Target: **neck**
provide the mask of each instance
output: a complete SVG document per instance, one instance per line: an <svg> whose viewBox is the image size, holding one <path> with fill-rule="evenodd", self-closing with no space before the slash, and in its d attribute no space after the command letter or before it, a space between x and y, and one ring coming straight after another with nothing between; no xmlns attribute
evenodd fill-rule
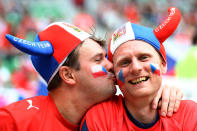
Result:
<svg viewBox="0 0 197 131"><path fill-rule="evenodd" d="M156 117L157 113L157 110L152 109L152 102L153 98L146 98L148 97L141 98L143 97L135 99L130 97L129 98L131 99L124 98L125 104L125 105L130 113L131 113L134 118L140 122L144 124L148 124L154 121Z"/></svg>
<svg viewBox="0 0 197 131"><path fill-rule="evenodd" d="M71 124L78 125L86 112L93 104L88 103L88 102L79 96L75 89L75 87L67 87L63 86L65 87L59 87L51 91L50 93L59 111L64 118Z"/></svg>

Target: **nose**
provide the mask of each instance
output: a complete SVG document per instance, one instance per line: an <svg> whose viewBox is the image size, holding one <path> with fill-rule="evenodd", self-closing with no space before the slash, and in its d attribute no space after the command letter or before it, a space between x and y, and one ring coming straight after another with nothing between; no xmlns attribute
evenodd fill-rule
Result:
<svg viewBox="0 0 197 131"><path fill-rule="evenodd" d="M106 58L105 57L104 67L105 67L107 71L112 71L113 70L113 66L112 62L111 62Z"/></svg>
<svg viewBox="0 0 197 131"><path fill-rule="evenodd" d="M133 60L131 64L129 70L130 68L130 72L134 75L139 75L142 70L142 66L140 62L137 60Z"/></svg>

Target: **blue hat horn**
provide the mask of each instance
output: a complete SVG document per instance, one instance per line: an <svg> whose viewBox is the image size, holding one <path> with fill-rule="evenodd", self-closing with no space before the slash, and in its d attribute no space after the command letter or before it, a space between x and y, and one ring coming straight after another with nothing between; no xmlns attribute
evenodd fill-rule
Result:
<svg viewBox="0 0 197 131"><path fill-rule="evenodd" d="M12 44L18 49L30 55L39 56L48 56L53 54L53 48L52 44L48 41L41 41L40 42L39 37L37 34L35 41L36 42L33 42L21 39L11 35L7 34L6 33L6 37L8 41Z"/></svg>

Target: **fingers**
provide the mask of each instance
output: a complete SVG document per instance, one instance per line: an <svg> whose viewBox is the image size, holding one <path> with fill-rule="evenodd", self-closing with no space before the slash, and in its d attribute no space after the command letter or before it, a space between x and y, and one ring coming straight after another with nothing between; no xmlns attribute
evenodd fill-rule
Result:
<svg viewBox="0 0 197 131"><path fill-rule="evenodd" d="M181 90L180 89L173 86L164 86L162 93L161 110L161 115L165 117L166 115L170 117L172 116L173 112L177 112L178 109L180 105L181 100L183 96L183 94Z"/></svg>
<svg viewBox="0 0 197 131"><path fill-rule="evenodd" d="M164 117L166 116L169 103L170 93L169 94L170 90L170 87L166 86L164 86L162 93L161 109L161 116L165 116Z"/></svg>
<svg viewBox="0 0 197 131"><path fill-rule="evenodd" d="M161 96L163 89L163 85L158 91L155 97L154 98L152 103L152 107L153 109L157 109L158 105L158 104L160 101ZM160 105L159 104L159 106L160 106Z"/></svg>
<svg viewBox="0 0 197 131"><path fill-rule="evenodd" d="M167 116L171 117L173 113L176 99L176 88L175 87L171 87L170 90L170 96L169 101L168 108L167 112L168 110L167 115Z"/></svg>
<svg viewBox="0 0 197 131"><path fill-rule="evenodd" d="M183 96L183 92L178 88L177 88L173 86L165 85L161 87L154 98L152 103L152 107L153 109L157 109L157 107L161 107L161 116L164 116L165 118L166 115L170 117L172 116L173 112L177 112L178 109L180 105L181 100Z"/></svg>
<svg viewBox="0 0 197 131"><path fill-rule="evenodd" d="M161 108L161 105L162 103L160 98L158 105L159 108Z"/></svg>
<svg viewBox="0 0 197 131"><path fill-rule="evenodd" d="M180 105L181 100L183 96L183 92L178 88L177 87L176 94L176 98L174 108L174 112L178 112L177 111Z"/></svg>

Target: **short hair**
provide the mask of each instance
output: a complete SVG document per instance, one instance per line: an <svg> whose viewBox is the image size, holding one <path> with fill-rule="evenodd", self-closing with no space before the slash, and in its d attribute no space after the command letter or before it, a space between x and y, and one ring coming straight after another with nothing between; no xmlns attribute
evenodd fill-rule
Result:
<svg viewBox="0 0 197 131"><path fill-rule="evenodd" d="M68 56L66 60L62 65L63 66L67 66L72 68L76 70L80 70L80 64L78 59L79 55L79 50L81 47L81 46L84 42L84 41L76 47ZM60 76L59 75L59 70L54 77L48 85L48 90L50 91L55 88L58 87L62 80ZM96 38L95 36L92 36L88 39L91 39L98 43L102 48L105 48L106 46L106 41L101 39Z"/></svg>

